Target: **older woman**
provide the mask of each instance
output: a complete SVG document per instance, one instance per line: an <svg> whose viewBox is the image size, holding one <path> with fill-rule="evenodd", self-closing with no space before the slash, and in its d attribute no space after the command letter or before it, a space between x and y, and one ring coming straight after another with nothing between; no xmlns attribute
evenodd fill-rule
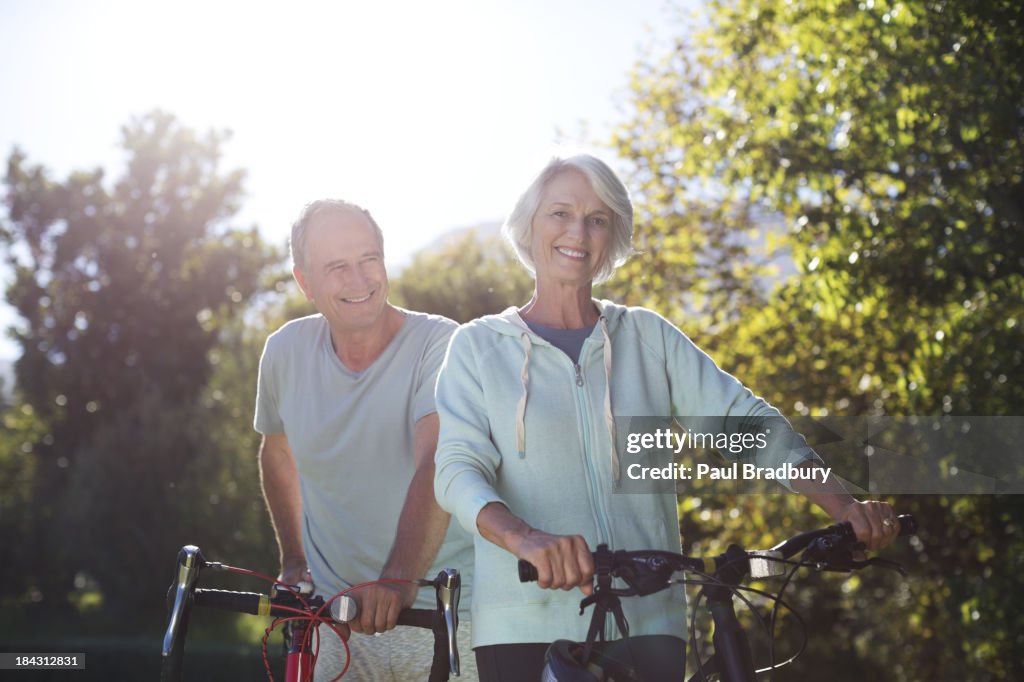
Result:
<svg viewBox="0 0 1024 682"><path fill-rule="evenodd" d="M653 312L592 299L592 285L608 277L631 253L632 208L628 192L612 170L598 159L587 155L551 160L522 195L503 228L524 265L536 275L535 294L526 305L471 322L456 331L438 381L437 406L441 422L434 487L438 499L476 538L472 635L482 681L539 679L546 646L555 639L583 640L589 620L578 615L579 596L572 587L589 594L594 570L590 549L603 542L614 548L656 548L680 552L675 494L619 494L621 434L615 433L617 415L721 415L723 426L739 419L779 418L779 413L722 370L673 325ZM852 521L859 538L872 549L891 541L897 532L889 505L855 500L840 489L803 484L803 491L835 519ZM657 635L678 637L677 660L668 665L682 665L686 629L684 596L679 586L656 595L624 602L632 636ZM758 455L758 466L792 464L807 467L815 454L805 447L784 447ZM538 584L519 584L514 556L537 566Z"/></svg>

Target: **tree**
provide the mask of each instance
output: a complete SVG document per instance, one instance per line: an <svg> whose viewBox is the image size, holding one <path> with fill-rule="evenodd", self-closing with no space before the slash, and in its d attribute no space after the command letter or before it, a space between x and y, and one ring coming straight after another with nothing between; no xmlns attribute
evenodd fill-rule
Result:
<svg viewBox="0 0 1024 682"><path fill-rule="evenodd" d="M612 141L632 167L643 252L613 285L632 301L653 303L688 330L726 367L789 413L860 415L1021 414L1024 403L1024 229L1024 87L1024 30L1016 3L995 0L979 2L782 0L710 2L698 27L687 27L668 55L637 66L631 84L630 115ZM873 672L895 679L1010 679L1023 675L1016 652L1023 643L1024 621L1004 601L1024 593L1024 581L999 557L1013 556L1024 544L1024 506L1017 496L964 498L917 496L898 500L901 509L916 512L924 527L911 555L913 578L904 588L883 576L865 574L846 582L844 600L876 615L814 610L809 629L841 635L815 644L796 677L825 668L842 680ZM718 519L730 538L758 540L774 529L815 524L791 499L767 509L751 508L750 499L723 497L714 504L736 509L743 524L683 500L685 541L713 544L706 521ZM777 246L794 260L798 274L765 291L743 267L760 265L742 250L716 260L724 244L748 244L749 217L786 226ZM810 589L811 603L828 603L829 596ZM1007 454L1007 468L1024 466ZM842 641L855 642L853 657Z"/></svg>
<svg viewBox="0 0 1024 682"><path fill-rule="evenodd" d="M189 529L197 497L208 497L213 483L200 477L199 464L220 458L207 435L211 424L199 400L212 375L210 356L222 331L263 283L264 272L281 258L252 230L231 229L227 224L241 201L243 173L219 168L225 132L196 133L163 112L153 112L122 128L127 163L123 175L111 185L102 169L73 173L64 181L54 181L42 166L30 164L17 149L9 157L5 181L7 217L0 226L0 239L15 276L6 296L24 320L23 330L13 332L23 351L15 369L22 403L47 426L47 432L33 443L30 537L34 540L30 581L47 603L59 606L71 590L74 574L97 581L111 605L128 608L159 593L154 567L166 564L182 531Z"/></svg>
<svg viewBox="0 0 1024 682"><path fill-rule="evenodd" d="M725 221L738 234L750 224L718 213L698 238L682 237L678 221L693 223L702 206L754 207L755 215L775 216L792 230L785 245L804 274L791 298L819 305L815 314L843 318L859 303L876 315L913 316L922 332L900 339L900 366L918 387L934 373L950 374L946 346L978 333L1002 353L974 356L957 374L953 393L911 398L913 410L941 410L948 394L953 411L970 414L1024 404L1020 352L1009 351L1021 337L1019 321L1024 297L1024 182L1020 77L1023 33L1012 2L938 3L922 2L835 5L829 2L716 2L705 31L677 43L675 51L659 64L639 66L633 80L637 115L620 129L614 143L634 164L645 228L640 243L663 240L676 248L651 259L669 263L712 239ZM696 279L675 279L689 292ZM951 99L950 90L966 95Z"/></svg>
<svg viewBox="0 0 1024 682"><path fill-rule="evenodd" d="M33 451L46 434L45 426L30 405L23 404L12 407L0 406L0 536L10 539L17 543L26 541L30 536L30 515L28 511L32 502L31 493L36 473ZM28 570L28 557L18 551L8 553L8 558L0 566L0 578L5 586L4 597L0 605L8 607L7 599L13 592L23 596L30 586L25 576Z"/></svg>
<svg viewBox="0 0 1024 682"><path fill-rule="evenodd" d="M457 236L438 248L420 252L392 283L392 300L397 304L416 310L442 315L460 322L466 322L484 315L498 313L509 306L522 304L530 299L534 280L496 236L482 236L475 231L468 231Z"/></svg>

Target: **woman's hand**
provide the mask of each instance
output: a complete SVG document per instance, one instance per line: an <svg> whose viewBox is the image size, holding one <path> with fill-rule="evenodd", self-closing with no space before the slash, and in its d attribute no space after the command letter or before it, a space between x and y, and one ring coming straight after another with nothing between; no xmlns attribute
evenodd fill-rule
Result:
<svg viewBox="0 0 1024 682"><path fill-rule="evenodd" d="M877 550L891 543L898 535L900 528L896 515L891 505L885 502L872 500L866 501L854 500L840 509L834 518L839 522L849 522L852 526L858 540L864 544L868 550Z"/></svg>
<svg viewBox="0 0 1024 682"><path fill-rule="evenodd" d="M585 540L580 535L554 535L533 528L510 512L502 503L490 503L481 510L477 518L477 526L483 536L493 543L535 566L538 574L537 584L542 588L567 590L577 587L587 596L593 592L592 582L594 571L593 557Z"/></svg>
<svg viewBox="0 0 1024 682"><path fill-rule="evenodd" d="M594 571L593 557L585 540L580 535L554 535L531 528L522 538L513 552L519 559L524 559L536 567L538 576L537 584L542 588L569 590L578 586L584 594L589 595L593 592L592 582Z"/></svg>
<svg viewBox="0 0 1024 682"><path fill-rule="evenodd" d="M900 528L895 512L890 504L880 501L858 501L848 493L836 476L826 482L818 482L812 478L793 481L793 489L803 494L827 513L838 523L846 522L850 523L859 541L863 543L868 550L877 550L891 543L898 535ZM799 467L812 468L816 462L809 460L801 463Z"/></svg>

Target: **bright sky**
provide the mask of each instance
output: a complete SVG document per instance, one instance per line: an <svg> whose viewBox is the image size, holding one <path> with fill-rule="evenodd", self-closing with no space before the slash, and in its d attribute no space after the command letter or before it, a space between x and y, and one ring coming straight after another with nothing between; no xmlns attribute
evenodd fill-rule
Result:
<svg viewBox="0 0 1024 682"><path fill-rule="evenodd" d="M0 4L0 69L0 152L5 158L15 144L61 179L71 170L99 166L119 171L119 129L131 118L158 107L174 113L185 125L202 130L213 127L233 130L224 167L247 169L247 199L238 224L258 225L267 238L283 245L291 221L305 202L327 196L351 199L369 207L385 231L390 265L404 264L410 254L452 229L501 219L530 174L538 169L557 143L606 138L608 129L621 120L629 69L646 48L671 36L675 11L663 0L434 0L349 1L280 3L113 0L6 0ZM16 346L0 339L0 359L16 357ZM16 321L10 309L0 306L0 329Z"/></svg>

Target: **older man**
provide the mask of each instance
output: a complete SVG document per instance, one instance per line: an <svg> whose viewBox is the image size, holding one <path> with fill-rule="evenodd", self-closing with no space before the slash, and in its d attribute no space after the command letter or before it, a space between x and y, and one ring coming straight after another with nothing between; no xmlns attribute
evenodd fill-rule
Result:
<svg viewBox="0 0 1024 682"><path fill-rule="evenodd" d="M381 230L367 211L346 201L322 200L308 205L292 228L291 245L295 280L320 313L288 322L268 338L260 365L255 427L263 436L260 458L263 489L279 543L282 580L291 583L312 579L319 593L329 595L356 584L379 579L412 579L435 575L440 567L453 566L467 572L472 565L472 540L436 504L432 490L438 419L434 405L434 382L455 323L445 318L402 310L390 304ZM393 582L354 591L361 615L350 627L363 635L350 638L352 661L347 679L426 679L433 639L428 631L401 627L381 638L368 637L395 628L398 612L405 607L433 608L433 594ZM345 662L338 638L322 632L317 679L333 678ZM471 656L463 656L470 677L475 677ZM468 638L459 637L468 652Z"/></svg>

